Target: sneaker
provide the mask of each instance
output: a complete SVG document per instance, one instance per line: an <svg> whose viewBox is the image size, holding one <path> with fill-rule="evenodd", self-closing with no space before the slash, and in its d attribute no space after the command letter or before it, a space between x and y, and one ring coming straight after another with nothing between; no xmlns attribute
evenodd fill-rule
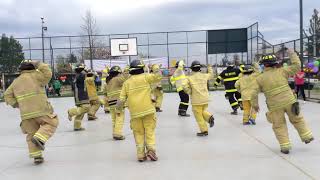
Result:
<svg viewBox="0 0 320 180"><path fill-rule="evenodd" d="M281 150L281 153L285 154L289 154L291 152L288 150Z"/></svg>
<svg viewBox="0 0 320 180"><path fill-rule="evenodd" d="M307 144L312 143L310 142L314 140L313 136L312 138L309 139L305 141L304 140L305 144Z"/></svg>
<svg viewBox="0 0 320 180"><path fill-rule="evenodd" d="M253 125L256 125L256 123L254 119L249 119L249 123Z"/></svg>
<svg viewBox="0 0 320 180"><path fill-rule="evenodd" d="M124 140L125 140L125 136L113 136L113 139L117 141Z"/></svg>
<svg viewBox="0 0 320 180"><path fill-rule="evenodd" d="M208 136L208 132L207 131L198 133L197 132L197 136L201 137Z"/></svg>
<svg viewBox="0 0 320 180"><path fill-rule="evenodd" d="M151 150L149 150L147 154L147 157L152 161L157 161L158 159L158 158L155 152Z"/></svg>
<svg viewBox="0 0 320 180"><path fill-rule="evenodd" d="M32 140L32 143L36 145L39 149L43 151L44 149L45 151L45 143L44 143L37 138L36 137L32 137L31 142Z"/></svg>
<svg viewBox="0 0 320 180"><path fill-rule="evenodd" d="M209 119L209 124L211 129L214 125L214 117L212 115Z"/></svg>
<svg viewBox="0 0 320 180"><path fill-rule="evenodd" d="M78 128L76 129L75 127L74 131L84 131L86 129L84 128L80 127L82 128Z"/></svg>
<svg viewBox="0 0 320 180"><path fill-rule="evenodd" d="M70 111L69 109L68 112L68 117L69 121L72 121L73 120L73 116L71 116Z"/></svg>
<svg viewBox="0 0 320 180"><path fill-rule="evenodd" d="M158 107L156 107L156 112L164 112Z"/></svg>
<svg viewBox="0 0 320 180"><path fill-rule="evenodd" d="M42 164L44 162L44 158L42 157L38 157L34 158L34 164L37 165Z"/></svg>

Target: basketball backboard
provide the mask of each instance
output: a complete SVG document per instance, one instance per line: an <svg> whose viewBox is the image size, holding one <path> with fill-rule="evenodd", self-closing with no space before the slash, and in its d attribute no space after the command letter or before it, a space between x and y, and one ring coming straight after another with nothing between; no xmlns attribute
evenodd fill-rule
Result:
<svg viewBox="0 0 320 180"><path fill-rule="evenodd" d="M137 38L113 38L115 39L110 39L111 51L111 56L134 56L138 55L137 48Z"/></svg>

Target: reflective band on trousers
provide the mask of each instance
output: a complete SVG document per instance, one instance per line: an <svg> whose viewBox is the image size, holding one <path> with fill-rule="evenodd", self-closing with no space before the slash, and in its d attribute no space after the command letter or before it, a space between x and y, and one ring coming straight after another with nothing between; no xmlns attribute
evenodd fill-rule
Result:
<svg viewBox="0 0 320 180"><path fill-rule="evenodd" d="M35 157L41 157L42 156L42 152L40 151L35 151L37 152L33 152L29 153L30 157L34 158Z"/></svg>
<svg viewBox="0 0 320 180"><path fill-rule="evenodd" d="M228 78L224 79L224 82L227 82L239 80L239 77L234 77L232 78Z"/></svg>
<svg viewBox="0 0 320 180"><path fill-rule="evenodd" d="M23 95L17 96L16 95L17 101L19 101L29 98L34 97L38 95L45 95L45 93L43 92L37 93L39 92L31 92L33 93L28 93Z"/></svg>
<svg viewBox="0 0 320 180"><path fill-rule="evenodd" d="M304 140L312 137L312 132L310 131L307 132L301 135L301 138L304 139Z"/></svg>
<svg viewBox="0 0 320 180"><path fill-rule="evenodd" d="M225 90L225 92L229 92L229 93L233 92L237 92L237 89L232 89L228 90Z"/></svg>
<svg viewBox="0 0 320 180"><path fill-rule="evenodd" d="M187 105L188 107L189 103L180 102L180 104L185 105Z"/></svg>
<svg viewBox="0 0 320 180"><path fill-rule="evenodd" d="M234 103L231 104L232 107L238 105L238 102L236 102Z"/></svg>
<svg viewBox="0 0 320 180"><path fill-rule="evenodd" d="M291 149L291 143L290 142L288 143L284 143L280 144L281 149Z"/></svg>
<svg viewBox="0 0 320 180"><path fill-rule="evenodd" d="M39 138L37 139L41 139L39 140L44 143L48 141L48 139L46 137L39 133L35 133L34 137Z"/></svg>

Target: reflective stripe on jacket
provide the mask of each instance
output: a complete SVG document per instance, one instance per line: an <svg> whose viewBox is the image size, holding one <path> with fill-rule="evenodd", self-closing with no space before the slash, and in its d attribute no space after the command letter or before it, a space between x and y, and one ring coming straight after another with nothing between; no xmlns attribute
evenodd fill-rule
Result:
<svg viewBox="0 0 320 180"><path fill-rule="evenodd" d="M127 102L127 103L130 113L131 118L137 118L145 116L149 114L155 113L155 108L152 102L151 97L151 85L160 82L162 78L162 74L151 74L145 73L143 74L135 75L131 75L129 79L124 82L121 92L120 96L120 100L122 103Z"/></svg>
<svg viewBox="0 0 320 180"><path fill-rule="evenodd" d="M288 105L293 104L296 100L295 96L290 87L288 83L288 78L296 74L300 69L301 63L296 53L290 53L289 56L291 61L291 65L286 68L267 67L264 71L256 80L256 82L253 88L254 91L252 97L253 106L258 106L258 95L259 91L264 93L266 97L266 102L269 110L272 111L281 108L285 107Z"/></svg>
<svg viewBox="0 0 320 180"><path fill-rule="evenodd" d="M187 80L187 84L184 89L188 94L191 94L191 104L194 105L201 105L208 104L209 102L209 95L208 88L207 84L209 80L213 79L213 72L212 67L208 67L208 73L206 74L199 72L193 72L191 76L188 76Z"/></svg>
<svg viewBox="0 0 320 180"><path fill-rule="evenodd" d="M20 109L21 120L26 120L43 116L52 114L53 112L52 107L48 101L45 91L45 87L49 82L52 76L52 72L47 64L40 63L37 69L38 70L22 71L20 76L14 80L12 84L9 87L4 94L4 98L7 104Z"/></svg>

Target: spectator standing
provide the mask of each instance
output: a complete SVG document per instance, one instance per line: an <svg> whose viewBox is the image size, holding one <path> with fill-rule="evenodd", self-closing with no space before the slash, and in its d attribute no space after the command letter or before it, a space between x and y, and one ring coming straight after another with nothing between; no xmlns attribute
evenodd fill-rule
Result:
<svg viewBox="0 0 320 180"><path fill-rule="evenodd" d="M294 77L295 83L295 91L297 95L297 98L299 98L299 90L303 98L305 104L306 99L304 86L304 78L305 74L302 69L301 71L297 73Z"/></svg>
<svg viewBox="0 0 320 180"><path fill-rule="evenodd" d="M58 94L56 95L61 96L60 92L61 88L61 82L57 79L55 79L54 83L53 81L53 86L55 94Z"/></svg>

